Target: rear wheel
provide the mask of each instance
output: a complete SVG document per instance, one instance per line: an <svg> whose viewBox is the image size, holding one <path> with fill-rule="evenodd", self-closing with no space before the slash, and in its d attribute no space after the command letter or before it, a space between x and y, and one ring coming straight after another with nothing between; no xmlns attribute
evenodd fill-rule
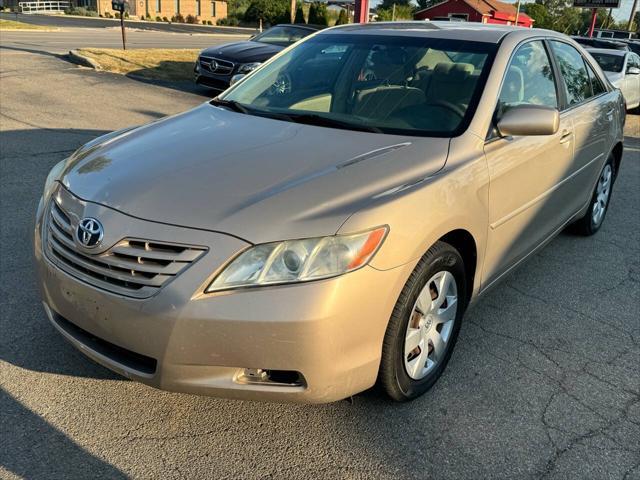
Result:
<svg viewBox="0 0 640 480"><path fill-rule="evenodd" d="M614 164L613 156L610 156L607 162L602 169L593 193L588 210L584 216L573 224L573 229L578 233L587 236L595 234L601 227L607 212L615 177Z"/></svg>
<svg viewBox="0 0 640 480"><path fill-rule="evenodd" d="M385 335L379 378L379 382L389 396L398 401L406 401L420 396L434 384L443 372L451 356L458 334L462 317L466 308L467 290L463 260L458 251L446 243L438 242L422 258L412 273L401 293L395 307Z"/></svg>

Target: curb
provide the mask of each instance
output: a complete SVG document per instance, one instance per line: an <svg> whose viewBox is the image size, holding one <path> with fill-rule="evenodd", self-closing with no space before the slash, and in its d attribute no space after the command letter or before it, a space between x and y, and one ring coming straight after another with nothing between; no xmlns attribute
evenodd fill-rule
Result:
<svg viewBox="0 0 640 480"><path fill-rule="evenodd" d="M98 62L92 59L81 54L76 50L70 50L68 54L69 60L76 64L97 70L102 70L102 68Z"/></svg>

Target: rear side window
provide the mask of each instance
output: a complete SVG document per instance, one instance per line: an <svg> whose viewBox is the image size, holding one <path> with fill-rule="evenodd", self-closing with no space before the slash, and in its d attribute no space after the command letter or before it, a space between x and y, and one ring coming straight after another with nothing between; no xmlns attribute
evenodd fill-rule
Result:
<svg viewBox="0 0 640 480"><path fill-rule="evenodd" d="M587 62L587 67L590 81L592 87L593 95L596 96L606 92L607 91L604 85L600 79L593 70L591 66Z"/></svg>
<svg viewBox="0 0 640 480"><path fill-rule="evenodd" d="M568 106L580 103L592 96L591 84L584 60L581 54L572 46L562 42L556 41L550 41L553 52L559 64L566 88Z"/></svg>
<svg viewBox="0 0 640 480"><path fill-rule="evenodd" d="M517 49L507 69L499 98L498 115L511 106L526 104L533 105L539 105L558 108L558 102L553 71L548 55L542 41L532 41L521 46Z"/></svg>

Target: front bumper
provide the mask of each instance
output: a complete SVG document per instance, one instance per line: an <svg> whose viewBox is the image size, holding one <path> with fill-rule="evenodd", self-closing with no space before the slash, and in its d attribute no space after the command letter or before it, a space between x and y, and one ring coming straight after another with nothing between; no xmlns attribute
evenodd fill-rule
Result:
<svg viewBox="0 0 640 480"><path fill-rule="evenodd" d="M413 266L409 265L382 272L368 267L337 278L303 284L203 294L204 288L214 272L221 267L233 253L247 247L246 243L225 234L191 230L135 220L111 209L103 218L110 218L105 230L124 223L130 231L139 228L149 235L181 235L180 241L209 247L208 253L151 298L134 299L101 290L59 269L44 255L42 241L43 215L41 207L35 229L35 258L45 309L53 325L78 349L99 363L127 377L161 389L231 398L305 402L328 402L347 397L371 387L376 380L386 325L400 291ZM241 380L244 368L299 372L304 380L302 385L281 385L250 383ZM98 216L104 207L87 204L88 214Z"/></svg>
<svg viewBox="0 0 640 480"><path fill-rule="evenodd" d="M226 90L230 85L231 79L233 75L233 72L226 74L220 74L214 73L201 66L199 59L194 66L195 82L200 85L202 85L219 90Z"/></svg>

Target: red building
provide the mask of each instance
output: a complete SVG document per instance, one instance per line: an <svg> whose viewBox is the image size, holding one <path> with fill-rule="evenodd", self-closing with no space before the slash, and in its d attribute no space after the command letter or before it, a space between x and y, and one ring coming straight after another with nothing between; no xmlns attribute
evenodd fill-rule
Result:
<svg viewBox="0 0 640 480"><path fill-rule="evenodd" d="M496 0L445 0L443 2L417 12L414 17L418 20L449 20L453 18L473 22L497 24L515 25L516 9L514 5ZM530 28L533 26L533 19L521 11L518 16L518 26Z"/></svg>

